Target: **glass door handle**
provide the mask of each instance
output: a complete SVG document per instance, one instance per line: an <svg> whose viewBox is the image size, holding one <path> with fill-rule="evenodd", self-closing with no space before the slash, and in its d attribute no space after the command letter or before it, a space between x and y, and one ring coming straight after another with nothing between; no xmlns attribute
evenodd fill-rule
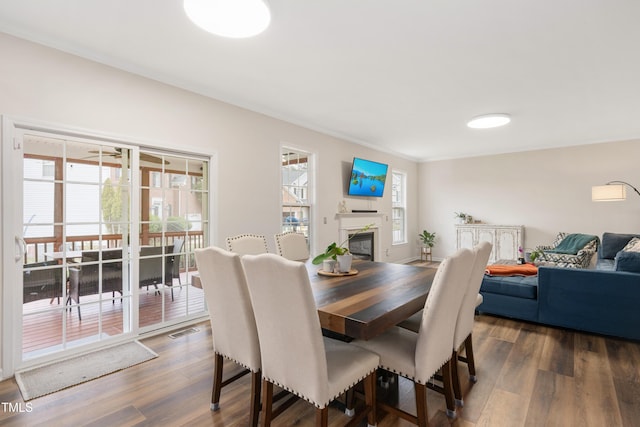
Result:
<svg viewBox="0 0 640 427"><path fill-rule="evenodd" d="M27 246L26 242L23 238L19 236L15 236L15 240L17 245L16 247L20 250L16 253L15 257L16 262L20 261L27 252Z"/></svg>

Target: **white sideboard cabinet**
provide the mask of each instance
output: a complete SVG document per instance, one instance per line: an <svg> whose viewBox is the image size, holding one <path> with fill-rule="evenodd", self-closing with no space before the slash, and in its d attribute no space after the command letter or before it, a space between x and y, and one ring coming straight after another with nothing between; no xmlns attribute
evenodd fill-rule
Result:
<svg viewBox="0 0 640 427"><path fill-rule="evenodd" d="M516 260L519 254L517 249L520 247L524 248L524 226L518 225L469 224L460 224L456 226L456 249L465 248L472 248L480 242L486 241L492 244L493 246L490 256L489 262L494 262L498 260Z"/></svg>

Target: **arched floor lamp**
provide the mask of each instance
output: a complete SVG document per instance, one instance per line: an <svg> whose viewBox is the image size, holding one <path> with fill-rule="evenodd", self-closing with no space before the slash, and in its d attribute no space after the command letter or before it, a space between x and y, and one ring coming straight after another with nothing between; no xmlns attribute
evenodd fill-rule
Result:
<svg viewBox="0 0 640 427"><path fill-rule="evenodd" d="M640 197L640 191L632 185L623 181L610 181L605 185L592 187L592 201L621 201L626 199L626 186L631 187Z"/></svg>

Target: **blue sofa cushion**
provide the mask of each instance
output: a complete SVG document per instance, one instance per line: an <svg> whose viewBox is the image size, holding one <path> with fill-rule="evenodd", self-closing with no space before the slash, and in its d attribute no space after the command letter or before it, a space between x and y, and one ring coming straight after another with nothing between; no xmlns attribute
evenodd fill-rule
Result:
<svg viewBox="0 0 640 427"><path fill-rule="evenodd" d="M529 299L537 299L537 287L538 285L537 276L491 276L485 275L483 279L480 291L490 293Z"/></svg>
<svg viewBox="0 0 640 427"><path fill-rule="evenodd" d="M634 234L625 234L613 233L605 232L602 238L601 247L600 258L610 259L614 259L619 251L620 252L633 237L640 237L640 235Z"/></svg>
<svg viewBox="0 0 640 427"><path fill-rule="evenodd" d="M622 271L640 273L640 252L635 252L619 251L615 258L614 265L614 270L618 271Z"/></svg>
<svg viewBox="0 0 640 427"><path fill-rule="evenodd" d="M615 260L613 259L598 259L596 266L596 269L599 270L611 271L615 269Z"/></svg>

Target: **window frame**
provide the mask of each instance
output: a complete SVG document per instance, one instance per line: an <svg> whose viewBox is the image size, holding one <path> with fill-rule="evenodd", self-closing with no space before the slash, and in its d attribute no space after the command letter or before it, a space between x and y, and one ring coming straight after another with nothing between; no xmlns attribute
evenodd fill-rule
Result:
<svg viewBox="0 0 640 427"><path fill-rule="evenodd" d="M392 245L400 245L408 243L407 234L407 173L393 168L391 172L392 178L392 195L391 199L392 207ZM398 220L401 222L401 234L400 238L396 238L396 234L395 225ZM400 186L400 195L398 201L396 185ZM400 183L396 184L396 177L399 177ZM397 218L396 215L397 212L401 213Z"/></svg>

